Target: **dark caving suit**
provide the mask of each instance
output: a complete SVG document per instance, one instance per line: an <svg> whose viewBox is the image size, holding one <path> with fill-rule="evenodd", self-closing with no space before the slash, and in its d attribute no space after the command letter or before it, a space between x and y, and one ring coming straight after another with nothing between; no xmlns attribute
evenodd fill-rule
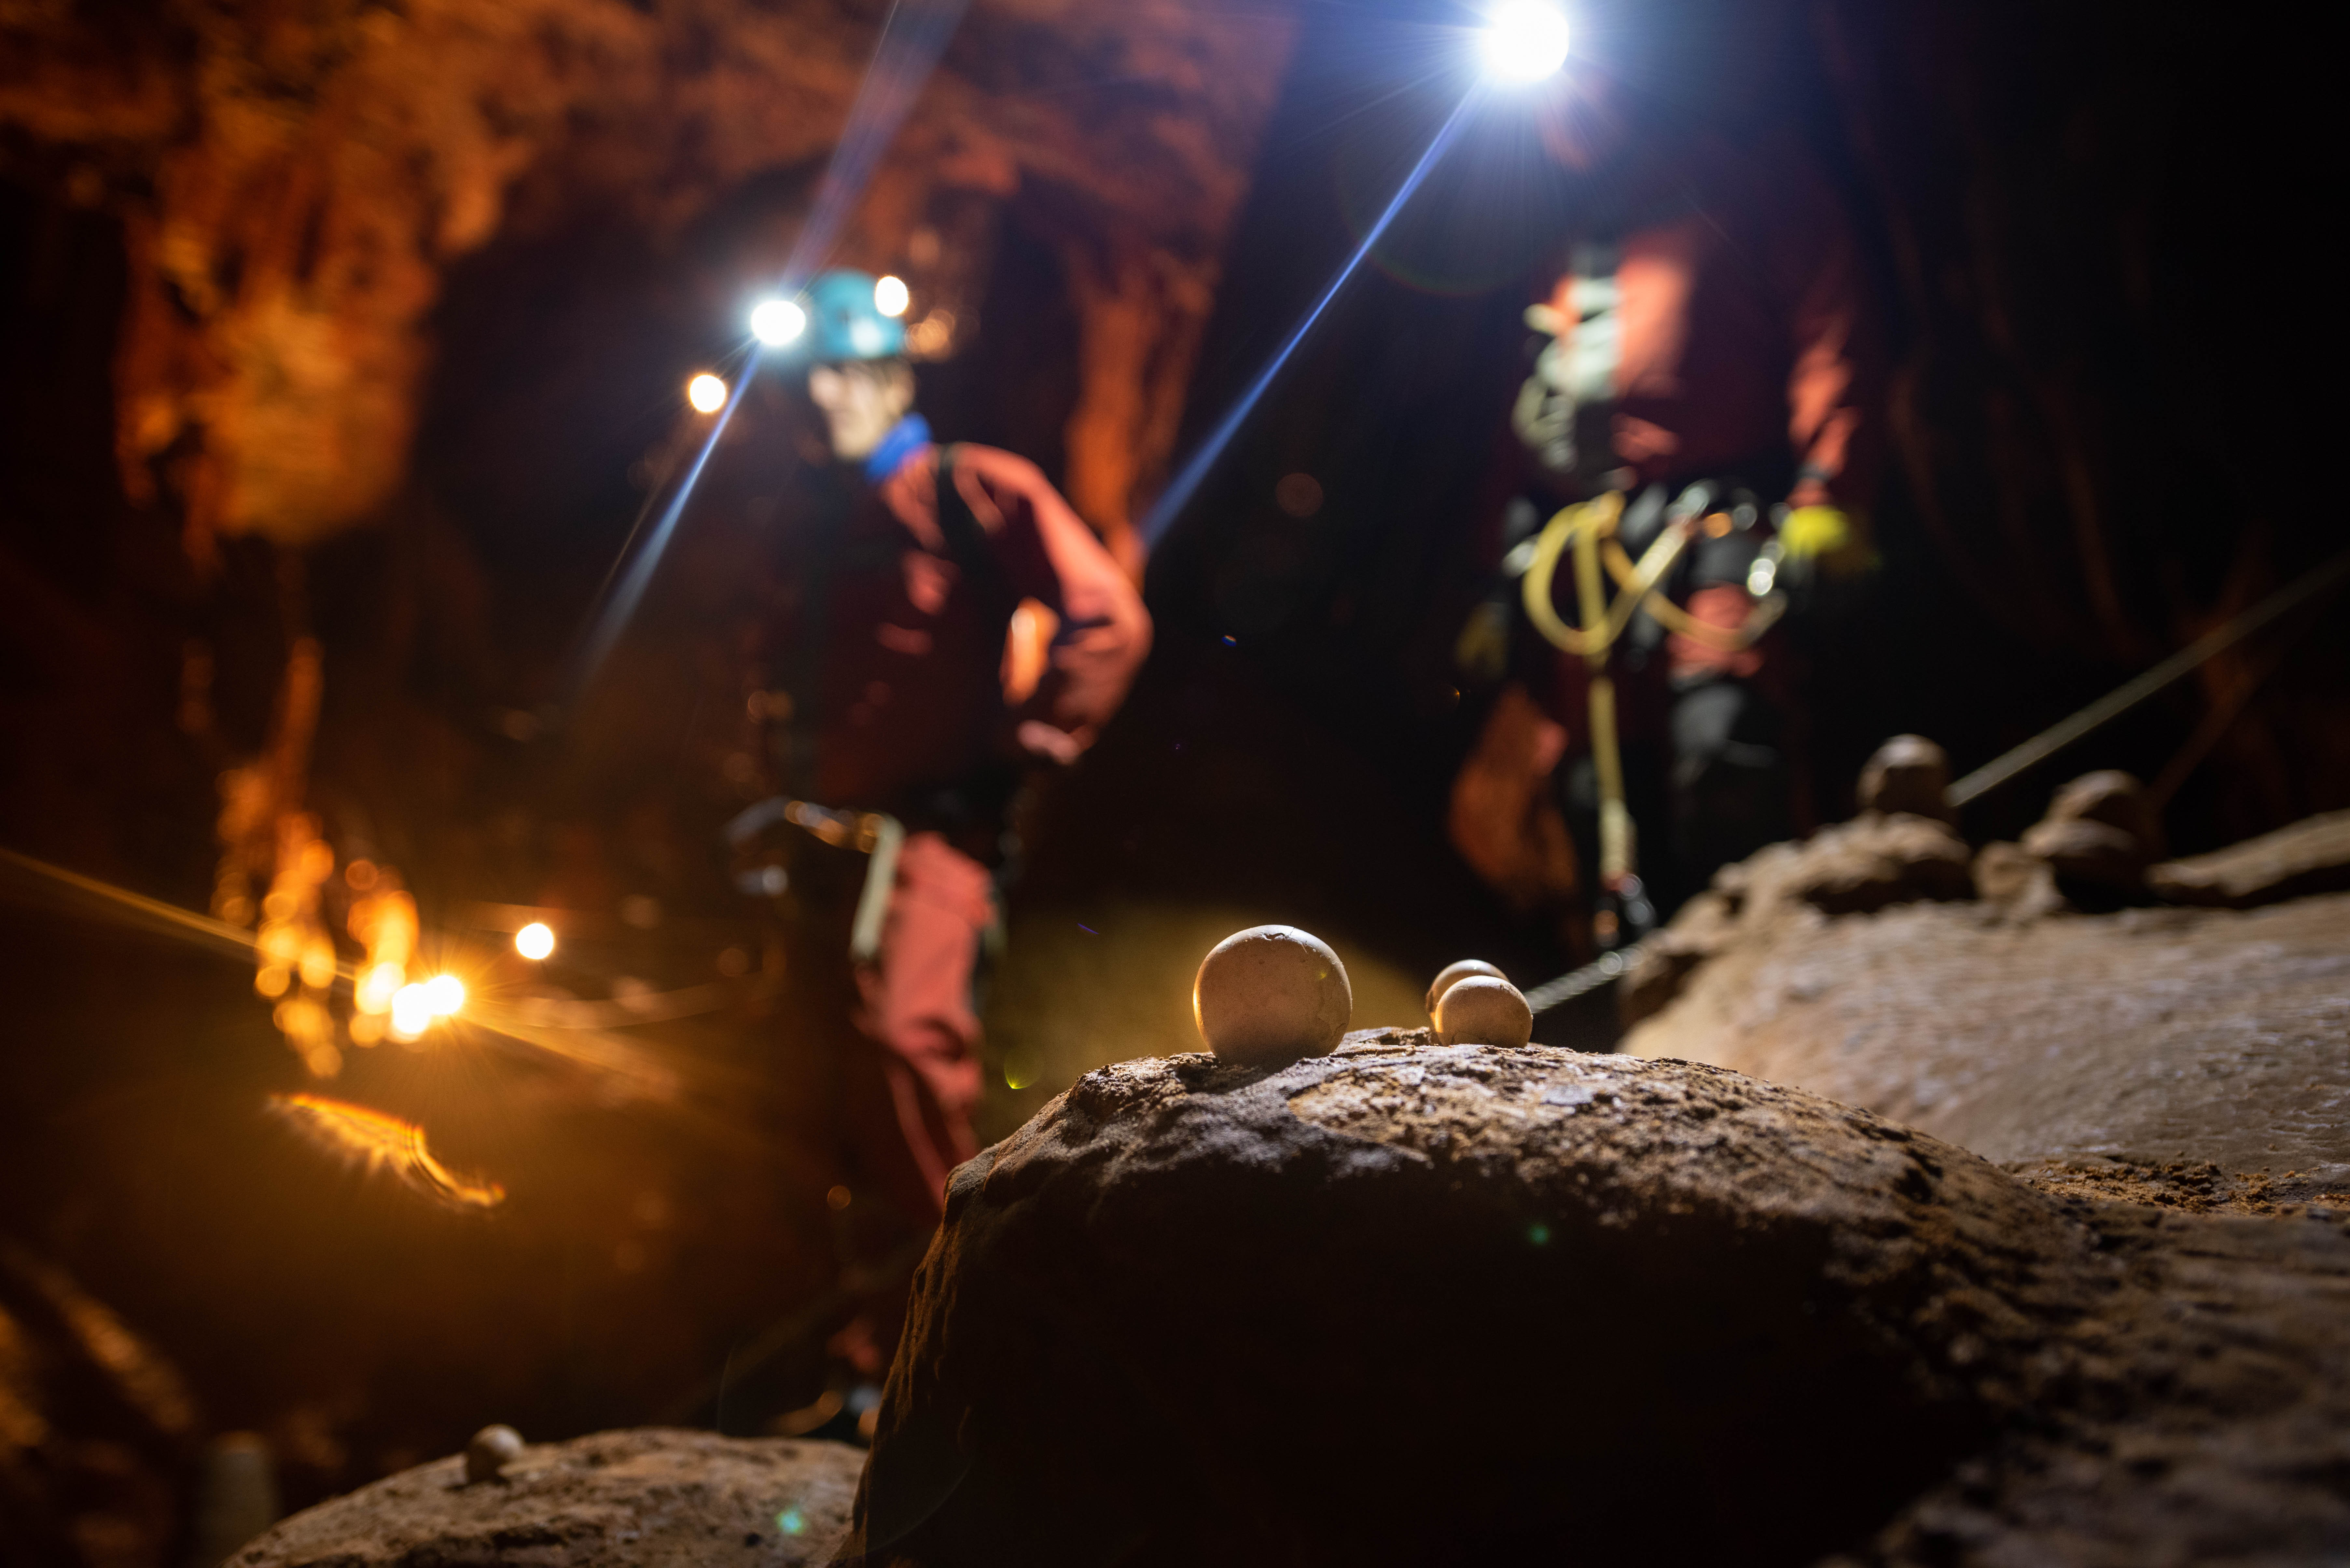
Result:
<svg viewBox="0 0 2350 1568"><path fill-rule="evenodd" d="M1773 528L1789 558L1846 573L1871 558L1862 527L1874 475L1875 432L1866 410L1878 387L1878 347L1853 230L1835 194L1799 151L1716 142L1620 178L1605 207L1569 244L1546 301L1527 316L1548 337L1513 411L1513 426L1534 459L1534 477L1504 531L1522 537L1560 504L1617 490L1627 497L1621 537L1636 559L1673 513L1686 508L1708 518L1667 583L1669 597L1704 624L1736 629L1755 606L1749 577ZM1774 634L1740 650L1712 646L1638 615L1613 655L1622 703L1627 801L1641 830L1641 870L1663 913L1703 884L1714 868L1793 830L1784 660ZM1586 744L1583 659L1544 649L1528 684L1578 745ZM1587 756L1565 772L1566 805L1589 867L1596 794Z"/></svg>
<svg viewBox="0 0 2350 1568"><path fill-rule="evenodd" d="M976 1152L969 1116L981 1093L980 1030L971 991L982 939L994 920L993 869L1002 862L1009 801L1029 763L1071 761L1116 710L1149 647L1151 625L1137 592L1097 538L1033 463L995 448L934 445L920 415L908 415L858 470L842 472L828 525L798 565L796 590L767 629L768 658L793 705L774 751L787 794L843 814L885 812L904 826L877 954L851 966L846 933L868 860L814 851L798 857L791 876L801 916L794 957L801 1027L854 1026L839 1068L838 1108L861 1175L924 1230L938 1219L951 1167ZM1024 599L1058 620L1035 687L1007 701L1007 632Z"/></svg>

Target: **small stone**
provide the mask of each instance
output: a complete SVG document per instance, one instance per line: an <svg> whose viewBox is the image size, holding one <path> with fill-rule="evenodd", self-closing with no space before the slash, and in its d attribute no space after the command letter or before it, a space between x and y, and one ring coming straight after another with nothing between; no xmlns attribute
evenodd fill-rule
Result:
<svg viewBox="0 0 2350 1568"><path fill-rule="evenodd" d="M1506 980L1506 976L1501 969L1482 960L1464 959L1448 965L1439 972L1427 992L1424 1003L1425 1010L1432 1018L1442 995L1455 983L1471 974Z"/></svg>
<svg viewBox="0 0 2350 1568"><path fill-rule="evenodd" d="M1860 777L1857 788L1858 804L1864 811L1907 814L1950 822L1957 815L1946 798L1950 776L1948 755L1939 745L1922 736L1903 733L1888 740L1871 756Z"/></svg>
<svg viewBox="0 0 2350 1568"><path fill-rule="evenodd" d="M1351 1019L1352 988L1341 961L1329 946L1303 929L1283 925L1263 925L1232 934L1211 950L1199 969L1194 990L1195 1022L1208 1048L1220 1057L1244 1063L1284 1064L1309 1055L1327 1054L1337 1044Z"/></svg>
<svg viewBox="0 0 2350 1568"><path fill-rule="evenodd" d="M524 1449L524 1439L514 1428L501 1423L481 1428L469 1441L464 1456L466 1479L469 1484L497 1478Z"/></svg>
<svg viewBox="0 0 2350 1568"><path fill-rule="evenodd" d="M1505 980L1485 975L1471 975L1453 983L1439 1000L1435 1016L1438 1037L1446 1045L1481 1044L1508 1048L1524 1047L1530 1041L1534 1015L1524 996Z"/></svg>

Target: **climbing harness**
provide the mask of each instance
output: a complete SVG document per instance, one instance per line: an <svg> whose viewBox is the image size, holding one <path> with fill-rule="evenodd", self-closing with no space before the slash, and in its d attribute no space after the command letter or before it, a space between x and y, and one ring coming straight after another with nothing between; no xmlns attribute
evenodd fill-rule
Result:
<svg viewBox="0 0 2350 1568"><path fill-rule="evenodd" d="M751 805L729 822L723 831L726 841L739 852L745 850L769 827L780 822L796 826L833 847L852 849L869 857L851 925L849 956L854 963L868 964L877 961L888 905L906 834L902 821L887 813L843 811L778 794ZM789 885L782 866L755 866L736 873L737 889L750 895L780 896Z"/></svg>
<svg viewBox="0 0 2350 1568"><path fill-rule="evenodd" d="M2350 579L2350 552L2345 550L2110 693L1951 784L1945 796L1953 806L1964 805L2018 774L2167 687L2230 647ZM1538 1015L1624 976L1642 955L1643 944L1632 944L1524 992L1532 1011ZM1547 610L1548 569L1544 575L1544 608ZM1561 545L1552 545L1549 555L1553 568ZM1527 608L1534 615L1534 601L1530 585Z"/></svg>
<svg viewBox="0 0 2350 1568"><path fill-rule="evenodd" d="M1742 650L1759 639L1784 611L1784 594L1765 591L1742 627L1720 628L1699 620L1666 597L1662 585L1700 532L1726 532L1733 525L1728 513L1708 511L1714 489L1699 484L1683 493L1657 537L1635 562L1618 538L1626 495L1617 491L1557 512L1534 543L1523 579L1523 600L1530 621L1551 644L1585 660L1588 670L1588 722L1599 793L1599 888L1627 912L1639 899L1636 828L1626 805L1610 662L1611 649L1643 608L1668 628L1724 651ZM1559 616L1553 601L1553 586L1560 559L1571 548L1581 625L1570 625ZM1623 939L1625 922L1615 909L1602 908L1594 921L1601 944L1611 947ZM1602 571L1619 589L1610 601Z"/></svg>

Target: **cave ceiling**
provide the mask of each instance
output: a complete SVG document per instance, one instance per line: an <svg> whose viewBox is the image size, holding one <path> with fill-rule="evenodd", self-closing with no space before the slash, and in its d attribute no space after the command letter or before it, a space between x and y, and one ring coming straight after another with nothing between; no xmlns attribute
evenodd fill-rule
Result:
<svg viewBox="0 0 2350 1568"><path fill-rule="evenodd" d="M839 134L881 28L884 6L842 0L511 0L507 3L31 4L0 7L0 158L120 223L130 274L115 367L117 457L131 500L176 506L199 562L222 537L252 535L298 546L379 515L404 482L434 352L433 320L452 265L501 238L594 220L626 223L667 244L749 182L788 172L808 185ZM934 213L1026 202L1055 252L1078 325L1078 397L1067 427L1067 490L1089 520L1116 534L1171 447L1190 366L1294 29L1279 7L1238 14L1154 0L987 0L971 9L882 161L834 254L843 263L898 270L950 309L984 270L937 244Z"/></svg>

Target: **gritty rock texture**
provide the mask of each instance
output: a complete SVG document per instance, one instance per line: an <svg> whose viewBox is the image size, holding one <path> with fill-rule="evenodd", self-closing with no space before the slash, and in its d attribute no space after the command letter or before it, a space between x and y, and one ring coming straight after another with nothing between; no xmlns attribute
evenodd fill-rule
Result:
<svg viewBox="0 0 2350 1568"><path fill-rule="evenodd" d="M1096 1070L1012 1137L958 1170L888 1387L851 1547L871 1563L1804 1563L1867 1533L2068 1374L2040 1339L2117 1289L2082 1220L1982 1161L1861 1112L1709 1067L1529 1048L1440 1047L1425 1030L1351 1034L1339 1053L1267 1073L1190 1054Z"/></svg>
<svg viewBox="0 0 2350 1568"><path fill-rule="evenodd" d="M1687 979L1684 995L1627 1036L1627 1052L1707 1061L1864 1106L2000 1161L2116 1158L2155 1163L2188 1158L2271 1178L2283 1199L2350 1188L2350 896L2334 893L2248 912L2151 909L2005 924L1989 907L1915 905L1846 921L1799 913L1742 931Z"/></svg>
<svg viewBox="0 0 2350 1568"><path fill-rule="evenodd" d="M2312 1210L2280 1219L2208 1217L2075 1199L2065 1207L2088 1223L2103 1258L2124 1281L2095 1314L2051 1341L2073 1368L2059 1397L1911 1503L1855 1562L1891 1568L2043 1564L2064 1568L2199 1568L2331 1564L2350 1560L2350 1491L2343 1483L2350 1440L2350 1236L2338 1211Z"/></svg>
<svg viewBox="0 0 2350 1568"><path fill-rule="evenodd" d="M1666 1007L1700 964L1742 940L1742 934L1814 912L1834 915L1872 911L1921 899L1966 900L1976 897L1976 876L1968 846L1941 821L1909 814L1870 812L1847 823L1826 827L1805 841L1769 846L1746 860L1721 868L1711 888L1687 903L1669 924L1644 943L1618 993L1619 1010L1627 1026Z"/></svg>
<svg viewBox="0 0 2350 1568"><path fill-rule="evenodd" d="M2316 1208L2255 1220L2042 1191L1961 1151L1853 1107L1697 1064L1435 1044L1425 1030L1351 1034L1337 1054L1267 1073L1191 1055L1101 1068L956 1175L887 1392L846 1558L867 1564L1284 1563L2082 1564L2318 1562L2350 1550L2350 1513L2338 1483L2350 1420L2350 1242L2340 1214Z"/></svg>
<svg viewBox="0 0 2350 1568"><path fill-rule="evenodd" d="M681 1568L720 1563L747 1568L787 1568L827 1562L845 1530L863 1452L848 1445L810 1441L729 1439L701 1432L649 1428L597 1434L561 1443L527 1446L498 1479L466 1484L462 1458L449 1458L398 1474L286 1520L230 1559L230 1568L446 1568L530 1563L533 1568Z"/></svg>
<svg viewBox="0 0 2350 1568"><path fill-rule="evenodd" d="M2154 866L2147 873L2147 887L2158 896L2176 903L2247 909L2318 892L2350 888L2350 810L2322 815L2219 851Z"/></svg>

